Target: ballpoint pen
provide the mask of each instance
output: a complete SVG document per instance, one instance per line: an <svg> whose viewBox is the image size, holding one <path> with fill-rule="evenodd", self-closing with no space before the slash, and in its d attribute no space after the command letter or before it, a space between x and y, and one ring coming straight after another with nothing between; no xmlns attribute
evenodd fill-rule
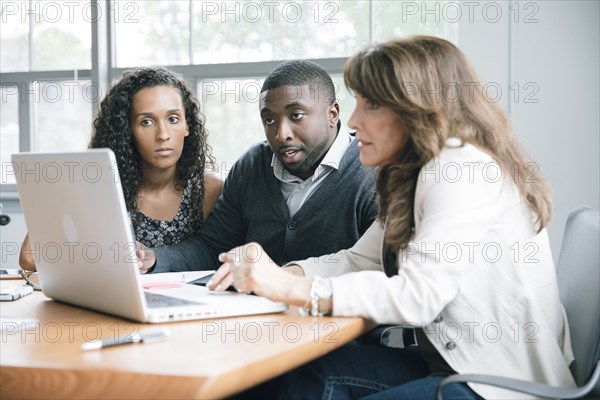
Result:
<svg viewBox="0 0 600 400"><path fill-rule="evenodd" d="M151 343L165 340L170 335L170 331L166 328L161 330L155 330L144 332L138 332L121 337L110 338L87 342L81 345L81 350L95 350L119 345L144 342L142 343Z"/></svg>

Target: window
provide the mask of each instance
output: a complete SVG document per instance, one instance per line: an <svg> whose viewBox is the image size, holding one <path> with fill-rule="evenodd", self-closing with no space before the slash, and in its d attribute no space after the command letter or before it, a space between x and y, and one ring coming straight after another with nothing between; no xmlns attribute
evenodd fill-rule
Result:
<svg viewBox="0 0 600 400"><path fill-rule="evenodd" d="M373 41L381 41L413 34L424 34L442 37L456 43L458 33L456 24L446 22L460 19L460 7L457 1L430 1L424 2L384 0L373 1L373 20L379 22L373 25Z"/></svg>
<svg viewBox="0 0 600 400"><path fill-rule="evenodd" d="M0 183L5 184L15 184L14 176L11 171L10 164L10 158L11 154L19 151L20 142L19 137L19 92L17 86L5 86L0 88L0 96L2 107L2 112L0 112L0 160L1 170Z"/></svg>
<svg viewBox="0 0 600 400"><path fill-rule="evenodd" d="M0 71L3 73L17 71L25 71L30 70L29 43L29 24L23 22L23 20L17 16L11 17L8 13L9 7L5 4L1 4L2 8L1 22L2 26L0 30L0 47L2 50L0 53Z"/></svg>
<svg viewBox="0 0 600 400"><path fill-rule="evenodd" d="M67 69L91 69L91 31L90 27L91 13L91 5L89 0L83 1L43 1L23 0L21 1L4 1L2 5L0 39L0 68L1 72L28 71L43 71Z"/></svg>
<svg viewBox="0 0 600 400"><path fill-rule="evenodd" d="M299 58L321 58L346 57L368 41L369 20L364 18L369 9L369 1L324 1L228 2L201 1L193 3L193 60L198 63L223 63L280 60Z"/></svg>
<svg viewBox="0 0 600 400"><path fill-rule="evenodd" d="M2 167L1 184L14 185L14 176L11 171L10 159L12 154L19 151L65 151L85 148L89 140L93 106L98 99L86 100L81 88L90 82L92 59L92 6L95 1L46 1L22 0L18 1L3 1L0 5L0 49L1 121L1 146L0 160ZM87 88L88 98L95 91ZM8 186L8 191L15 190L13 186Z"/></svg>
<svg viewBox="0 0 600 400"><path fill-rule="evenodd" d="M216 158L218 167L223 177L231 168L233 164L245 149L240 149L240 143L250 144L265 140L264 133L259 113L259 105L258 105L260 89L263 80L248 79L242 80L235 80L211 80L201 81L198 86L198 92L202 111L206 118L206 125L209 132L209 142L213 149L213 154Z"/></svg>
<svg viewBox="0 0 600 400"><path fill-rule="evenodd" d="M438 35L457 42L457 24L447 23L448 18L424 17L424 12L439 14L441 8L451 12L452 1L417 2L372 0L334 1L280 1L276 2L173 0L113 0L53 1L21 0L1 2L0 59L2 110L1 122L2 138L1 163L9 162L11 153L22 150L45 151L69 151L87 147L92 129L93 114L108 86L130 68L139 66L164 65L180 74L197 90L217 162L226 172L237 158L255 142L265 140L258 110L258 92L263 79L282 59L305 58L316 60L333 75L343 123L347 123L353 108L353 97L346 92L341 73L346 58L369 42L415 33ZM1 184L9 183L3 174ZM427 8L415 13L415 7Z"/></svg>
<svg viewBox="0 0 600 400"><path fill-rule="evenodd" d="M112 12L115 32L116 60L115 64L119 67L131 67L155 65L169 65L190 64L190 56L189 41L190 33L189 0L170 0L168 1L143 1L117 2L113 4Z"/></svg>
<svg viewBox="0 0 600 400"><path fill-rule="evenodd" d="M95 95L90 81L81 80L77 81L50 81L34 82L34 96L33 103L34 107L33 142L31 147L33 151L73 151L86 149L91 137L92 127L92 101Z"/></svg>

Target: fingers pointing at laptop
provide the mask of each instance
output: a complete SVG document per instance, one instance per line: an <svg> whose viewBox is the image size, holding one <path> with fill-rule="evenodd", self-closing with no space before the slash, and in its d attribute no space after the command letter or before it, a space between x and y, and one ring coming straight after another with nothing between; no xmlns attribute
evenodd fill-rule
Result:
<svg viewBox="0 0 600 400"><path fill-rule="evenodd" d="M258 243L250 243L243 246L235 248L219 255L219 260L223 263L207 284L208 289L215 291L225 291L231 284L240 292L250 293L251 292L277 301L284 298L283 288L288 288L290 280L302 279L276 265Z"/></svg>
<svg viewBox="0 0 600 400"><path fill-rule="evenodd" d="M223 253L219 255L219 259L223 264L213 276L206 286L211 290L218 291L222 291L233 285L238 292L251 292L251 282L246 282L246 276L251 273L252 266L246 262L251 260L241 260L246 257L240 257L241 252L245 246L234 249L227 253ZM252 261L256 260L253 256Z"/></svg>

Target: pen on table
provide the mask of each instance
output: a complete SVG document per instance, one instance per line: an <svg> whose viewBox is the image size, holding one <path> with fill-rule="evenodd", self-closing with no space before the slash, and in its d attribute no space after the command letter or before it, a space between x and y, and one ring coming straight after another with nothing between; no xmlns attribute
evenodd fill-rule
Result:
<svg viewBox="0 0 600 400"><path fill-rule="evenodd" d="M156 330L144 332L138 332L121 337L103 339L84 343L80 346L82 350L95 350L115 346L134 343L151 343L165 340L170 335L170 331L167 328L162 330Z"/></svg>

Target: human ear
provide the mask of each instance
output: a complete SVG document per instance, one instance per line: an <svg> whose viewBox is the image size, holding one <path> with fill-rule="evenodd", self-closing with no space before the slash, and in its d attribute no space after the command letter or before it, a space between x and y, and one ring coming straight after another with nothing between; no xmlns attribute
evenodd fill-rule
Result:
<svg viewBox="0 0 600 400"><path fill-rule="evenodd" d="M337 125L339 118L339 105L337 101L335 102L329 107L328 114L330 126L337 126Z"/></svg>

